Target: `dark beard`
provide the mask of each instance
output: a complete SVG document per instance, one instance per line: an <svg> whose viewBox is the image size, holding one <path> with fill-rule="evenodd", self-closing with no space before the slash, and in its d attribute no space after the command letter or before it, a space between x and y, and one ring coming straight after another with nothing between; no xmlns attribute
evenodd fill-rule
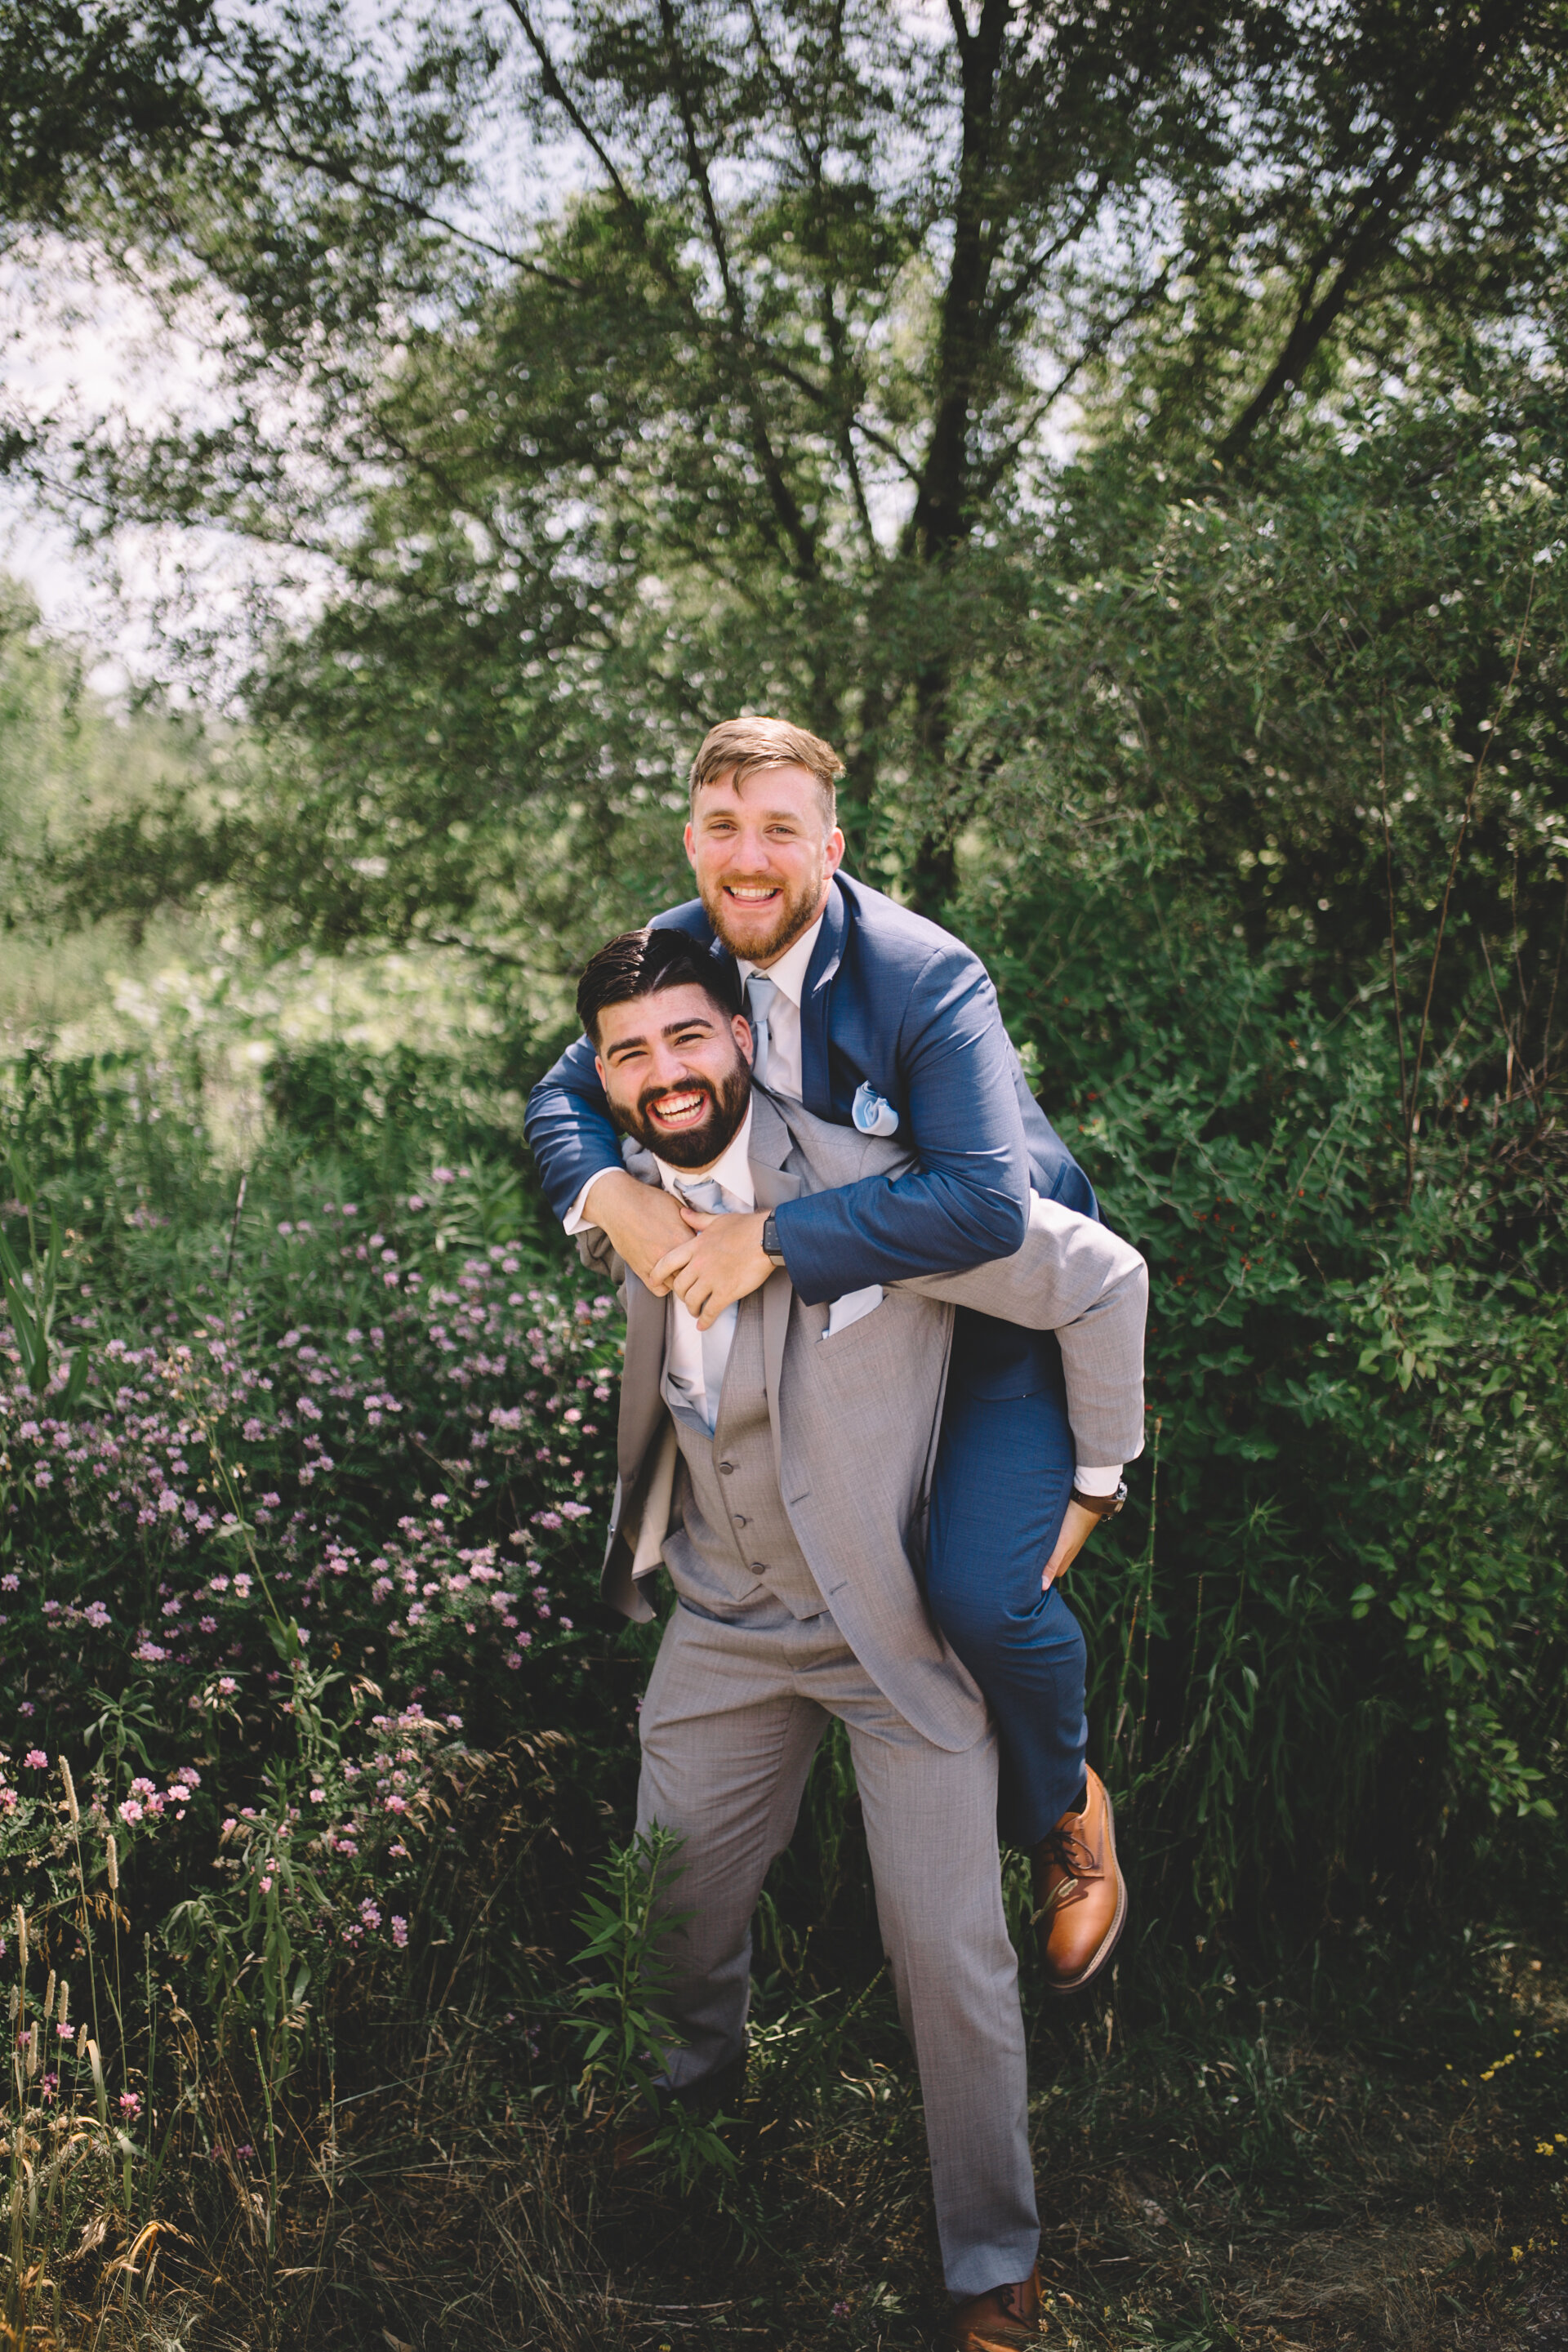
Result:
<svg viewBox="0 0 1568 2352"><path fill-rule="evenodd" d="M703 898L704 910L718 938L731 954L752 962L773 962L815 921L823 893L825 876L820 870L812 884L792 898L787 891L774 929L760 942L748 946L730 939L724 926L724 902L721 889Z"/></svg>
<svg viewBox="0 0 1568 2352"><path fill-rule="evenodd" d="M735 1067L719 1090L704 1080L691 1080L689 1090L700 1090L709 1097L710 1112L700 1127L685 1129L671 1136L656 1128L647 1116L644 1104L654 1096L673 1090L663 1087L649 1088L634 1109L623 1108L617 1113L623 1126L636 1140L671 1166L686 1170L704 1168L721 1157L739 1130L746 1116L751 1088L751 1069L738 1054Z"/></svg>

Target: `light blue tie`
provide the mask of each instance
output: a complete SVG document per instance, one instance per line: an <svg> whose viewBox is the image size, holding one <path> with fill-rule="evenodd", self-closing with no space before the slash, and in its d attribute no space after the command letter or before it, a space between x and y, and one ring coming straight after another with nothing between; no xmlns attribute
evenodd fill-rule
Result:
<svg viewBox="0 0 1568 2352"><path fill-rule="evenodd" d="M747 981L748 1009L754 1036L753 1076L758 1083L767 1084L771 1041L769 1022L771 1003L777 992L777 983L763 973L754 971Z"/></svg>
<svg viewBox="0 0 1568 2352"><path fill-rule="evenodd" d="M733 1303L722 1311L710 1328L700 1333L705 1397L704 1419L710 1434L715 1428L724 1376L738 1322L738 1304ZM716 1179L707 1178L687 1182L677 1181L675 1190L679 1199L697 1211L719 1214L731 1213L731 1206Z"/></svg>

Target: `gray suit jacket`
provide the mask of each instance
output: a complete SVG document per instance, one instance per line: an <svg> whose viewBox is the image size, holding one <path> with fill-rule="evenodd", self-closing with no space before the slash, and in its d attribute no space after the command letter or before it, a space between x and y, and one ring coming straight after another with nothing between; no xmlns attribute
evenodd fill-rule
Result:
<svg viewBox="0 0 1568 2352"><path fill-rule="evenodd" d="M959 1750L983 1735L986 1713L979 1690L931 1621L918 1583L927 1505L957 1303L1058 1335L1079 1458L1104 1462L1133 1459L1142 1445L1142 1339L1148 1278L1142 1256L1100 1223L1037 1199L1024 1247L1014 1256L958 1274L924 1276L889 1289L873 1311L828 1338L829 1307L802 1302L781 1270L762 1289L765 1378L779 1489L800 1547L849 1647L905 1718L939 1747ZM601 1586L605 1599L643 1622L653 1614L639 1580L657 1568L670 1524L678 1447L660 1389L668 1309L614 1254L600 1232L581 1236L584 1257L617 1282L628 1321L618 1425L617 1485ZM823 1120L754 1087L751 1166L759 1207L912 1164L892 1144ZM658 1181L651 1159L629 1153L631 1172Z"/></svg>

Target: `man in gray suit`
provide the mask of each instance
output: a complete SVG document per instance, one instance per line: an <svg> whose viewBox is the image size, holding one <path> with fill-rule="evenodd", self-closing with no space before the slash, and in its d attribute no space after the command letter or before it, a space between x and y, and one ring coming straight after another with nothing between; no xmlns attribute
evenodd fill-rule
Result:
<svg viewBox="0 0 1568 2352"><path fill-rule="evenodd" d="M640 1716L639 1830L659 1823L683 1839L673 1976L661 1997L672 2036L663 2062L671 2090L689 2098L743 2053L749 1992L750 1923L768 1867L790 1839L815 1748L831 1716L845 1722L860 1793L882 1937L919 2068L944 2273L955 2305L950 2341L963 2352L1001 2352L1038 2341L1037 2218L1028 2144L1025 2042L995 1839L996 1742L980 1691L925 1612L917 1570L956 1302L1059 1335L1074 1436L1089 1460L1129 1461L1141 1450L1146 1270L1136 1251L1089 1218L1037 1199L1025 1244L1013 1259L810 1306L797 1297L783 1267L703 1331L679 1297L656 1298L595 1231L583 1233L584 1255L619 1283L628 1322L618 1430L619 1478L603 1580L605 1597L633 1618L652 1617L641 1581L662 1563L677 1592ZM678 932L652 929L612 940L584 968L577 1004L635 1175L667 1185L701 1211L746 1213L908 1164L894 1146L783 1104L751 1081L751 1034L719 966Z"/></svg>

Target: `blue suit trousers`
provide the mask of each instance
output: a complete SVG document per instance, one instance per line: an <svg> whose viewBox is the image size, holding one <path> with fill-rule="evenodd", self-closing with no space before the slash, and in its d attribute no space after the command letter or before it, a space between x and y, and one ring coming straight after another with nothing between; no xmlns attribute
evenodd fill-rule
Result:
<svg viewBox="0 0 1568 2352"><path fill-rule="evenodd" d="M1087 1743L1085 1704L1086 1648L1082 1632L1057 1585L1042 1593L1040 1577L1060 1529L1073 1484L1074 1448L1058 1369L1057 1378L1022 1396L981 1395L959 1381L949 1389L931 1494L927 1560L927 1594L938 1625L985 1694L997 1726L1002 1763L998 1816L1002 1836L1026 1851L1082 1799Z"/></svg>

